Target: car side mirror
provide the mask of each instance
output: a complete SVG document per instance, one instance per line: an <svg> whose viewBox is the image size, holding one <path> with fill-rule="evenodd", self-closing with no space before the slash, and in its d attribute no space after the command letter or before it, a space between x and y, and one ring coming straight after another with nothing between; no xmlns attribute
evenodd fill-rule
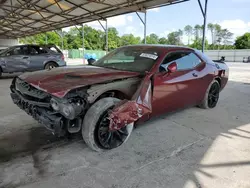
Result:
<svg viewBox="0 0 250 188"><path fill-rule="evenodd" d="M174 62L170 64L169 64L167 68L168 72L171 73L178 71L177 70L177 64L178 63Z"/></svg>

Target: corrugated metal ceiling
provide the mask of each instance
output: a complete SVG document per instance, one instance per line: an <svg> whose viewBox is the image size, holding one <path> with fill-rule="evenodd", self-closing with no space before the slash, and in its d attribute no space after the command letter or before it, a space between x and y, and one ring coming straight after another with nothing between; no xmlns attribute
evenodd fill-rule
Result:
<svg viewBox="0 0 250 188"><path fill-rule="evenodd" d="M55 30L96 20L102 20L114 16L139 11L144 11L147 9L179 3L184 2L189 0L0 0L0 37L13 38L28 36L47 31Z"/></svg>

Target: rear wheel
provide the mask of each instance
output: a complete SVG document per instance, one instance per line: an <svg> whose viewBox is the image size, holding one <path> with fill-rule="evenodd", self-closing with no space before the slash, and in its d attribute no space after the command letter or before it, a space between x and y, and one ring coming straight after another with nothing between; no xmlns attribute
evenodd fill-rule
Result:
<svg viewBox="0 0 250 188"><path fill-rule="evenodd" d="M0 79L2 76L2 70L0 66Z"/></svg>
<svg viewBox="0 0 250 188"><path fill-rule="evenodd" d="M53 62L49 62L45 65L45 69L50 70L57 67L59 66L55 63Z"/></svg>
<svg viewBox="0 0 250 188"><path fill-rule="evenodd" d="M202 102L199 106L200 107L206 109L212 108L216 107L217 103L218 103L220 90L220 85L218 81L217 80L213 80L215 81L212 81L208 88L206 93Z"/></svg>
<svg viewBox="0 0 250 188"><path fill-rule="evenodd" d="M103 98L98 101L94 104L91 107L86 114L84 120L82 127L82 135L84 140L89 147L95 151L110 150L118 147L127 141L132 132L134 123L132 123L121 129L116 131L110 131L109 128L109 124L110 122L108 118L109 114L112 109L120 100L115 98Z"/></svg>

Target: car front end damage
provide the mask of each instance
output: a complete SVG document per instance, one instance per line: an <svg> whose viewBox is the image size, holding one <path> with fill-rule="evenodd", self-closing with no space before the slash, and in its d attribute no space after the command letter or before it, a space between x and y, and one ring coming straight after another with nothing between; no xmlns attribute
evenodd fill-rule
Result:
<svg viewBox="0 0 250 188"><path fill-rule="evenodd" d="M58 98L51 95L50 94L36 88L24 81L17 77L14 78L10 88L11 90L11 97L14 103L28 114L55 134L62 137L66 132L65 126L69 132L73 133L79 131L81 126L82 120L78 116L83 113L85 109L87 104L85 96L77 96L77 94L74 96L70 96L66 98Z"/></svg>
<svg viewBox="0 0 250 188"><path fill-rule="evenodd" d="M112 130L118 130L140 119L141 117L151 113L152 111L152 103L151 105L152 99L152 86L150 77L149 75L144 78L131 100L124 100L115 107L110 114L109 118L110 122L109 129Z"/></svg>
<svg viewBox="0 0 250 188"><path fill-rule="evenodd" d="M144 115L149 113L152 111L151 106L151 81L147 76L143 79L135 77L109 83L93 85L94 86L74 90L68 93L62 98L57 97L43 90L34 86L18 77L14 78L10 87L11 91L11 98L16 105L27 113L57 136L64 136L67 132L72 133L76 133L80 131L82 126L83 120L86 113L93 102L98 99L97 97L104 88L110 90L113 86L122 88L122 84L127 91L127 94L133 96L121 101L111 112L109 117L110 121L110 131L118 130L121 129L127 125L136 121Z"/></svg>

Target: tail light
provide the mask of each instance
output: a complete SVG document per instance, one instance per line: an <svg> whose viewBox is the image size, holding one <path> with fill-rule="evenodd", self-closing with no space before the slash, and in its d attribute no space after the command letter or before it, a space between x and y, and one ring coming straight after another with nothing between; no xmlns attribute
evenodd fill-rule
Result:
<svg viewBox="0 0 250 188"><path fill-rule="evenodd" d="M65 58L63 54L62 54L61 58L63 59L61 60L65 60Z"/></svg>

